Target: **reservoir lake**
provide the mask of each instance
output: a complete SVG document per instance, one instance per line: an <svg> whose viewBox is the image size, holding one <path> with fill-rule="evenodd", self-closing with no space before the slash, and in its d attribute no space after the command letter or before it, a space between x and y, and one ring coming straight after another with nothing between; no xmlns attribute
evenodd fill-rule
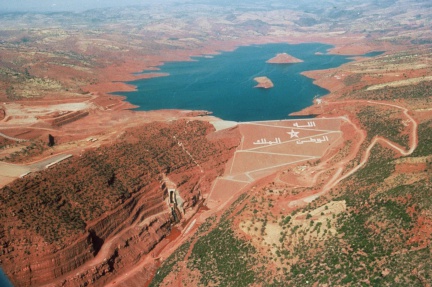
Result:
<svg viewBox="0 0 432 287"><path fill-rule="evenodd" d="M271 44L243 46L229 52L222 52L216 55L205 55L191 58L191 61L175 62L168 62L159 67L159 71L145 71L141 73L168 73L169 75L127 82L135 86L137 91L116 93L127 97L127 101L138 106L137 110L181 109L186 110L205 110L222 119L242 122L253 121L287 119L289 114L303 109L313 104L314 97L328 94L327 90L313 84L313 80L302 75L304 71L328 69L337 67L350 61L352 56L328 54L327 51L334 46L320 43L307 43L303 44ZM286 53L304 61L300 63L288 64L271 64L265 62L279 53ZM273 82L274 87L269 89L255 88L256 83L253 78L267 76ZM363 56L375 56L383 52L372 52Z"/></svg>
<svg viewBox="0 0 432 287"><path fill-rule="evenodd" d="M10 282L8 278L6 276L1 268L0 269L0 286L3 287L13 287L13 286Z"/></svg>

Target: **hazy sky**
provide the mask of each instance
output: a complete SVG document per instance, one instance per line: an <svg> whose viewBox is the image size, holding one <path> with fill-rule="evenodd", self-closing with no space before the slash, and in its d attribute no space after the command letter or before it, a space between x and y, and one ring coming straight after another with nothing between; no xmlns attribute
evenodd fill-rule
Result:
<svg viewBox="0 0 432 287"><path fill-rule="evenodd" d="M29 11L40 12L45 11L49 12L54 11L81 11L95 8L108 7L124 6L144 4L144 3L155 2L152 0L0 0L0 12L25 11Z"/></svg>

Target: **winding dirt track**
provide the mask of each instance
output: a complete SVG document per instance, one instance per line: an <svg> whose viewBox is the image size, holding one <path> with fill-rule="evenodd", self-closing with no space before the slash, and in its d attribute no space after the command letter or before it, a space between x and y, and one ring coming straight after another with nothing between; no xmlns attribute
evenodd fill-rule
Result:
<svg viewBox="0 0 432 287"><path fill-rule="evenodd" d="M409 114L409 110L404 107L392 104L374 101L360 100L354 100L352 101L344 101L343 103L374 105L380 105L392 107L400 109L412 125L410 139L410 149L406 150L393 142L381 136L375 136L365 151L362 159L359 164L346 173L342 175L344 168L349 160L346 159L338 163L338 168L333 176L323 187L318 193L298 199L290 203L290 206L296 206L300 203L309 203L320 196L325 194L339 183L353 174L363 167L367 162L370 156L370 153L373 147L378 143L386 144L403 156L411 155L418 146L418 124L413 117ZM361 145L366 137L366 133L358 127L348 118L345 119L362 135L362 139L358 143L355 150L356 155L358 153ZM325 172L325 169L315 175L312 186L316 183L319 174ZM341 102L328 102L328 104L338 104Z"/></svg>
<svg viewBox="0 0 432 287"><path fill-rule="evenodd" d="M366 150L362 160L359 164L350 171L333 182L331 184L324 187L323 192L326 192L335 186L341 181L350 176L356 172L365 165L369 158L372 148L379 142L385 143L401 154L402 156L406 156L412 154L418 145L418 124L413 117L409 116L408 109L397 105L372 101L350 101L350 102L371 104L388 106L397 108L403 111L404 115L408 118L412 125L410 140L410 150L405 150L386 138L379 136L374 137L371 143ZM354 124L350 121L353 126Z"/></svg>

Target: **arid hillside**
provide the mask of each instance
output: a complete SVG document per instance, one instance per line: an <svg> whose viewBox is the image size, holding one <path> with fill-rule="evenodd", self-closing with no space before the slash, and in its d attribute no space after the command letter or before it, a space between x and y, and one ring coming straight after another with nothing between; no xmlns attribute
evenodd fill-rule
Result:
<svg viewBox="0 0 432 287"><path fill-rule="evenodd" d="M216 139L207 139L208 135L214 131L211 125L202 121L182 121L168 123L155 123L127 130L115 144L103 146L85 153L80 158L72 158L45 171L33 174L18 180L1 190L1 225L2 267L17 286L41 285L60 278L72 286L79 286L85 282L101 285L110 278L109 273L116 273L117 269L126 268L152 250L157 243L167 235L175 222L196 212L203 200L202 194L207 192L215 177L223 172L224 164L231 156L239 140L235 130L218 135ZM166 176L170 179L182 200L179 217L173 218L163 188ZM81 274L77 282L76 273Z"/></svg>

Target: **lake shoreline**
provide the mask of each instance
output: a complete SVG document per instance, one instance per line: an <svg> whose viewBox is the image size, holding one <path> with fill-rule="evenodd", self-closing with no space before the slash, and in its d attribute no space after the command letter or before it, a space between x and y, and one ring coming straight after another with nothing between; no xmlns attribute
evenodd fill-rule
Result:
<svg viewBox="0 0 432 287"><path fill-rule="evenodd" d="M211 112L215 116L224 120L233 121L275 120L290 118L289 114L299 111L312 105L314 97L327 95L330 91L313 83L313 79L305 76L302 72L317 70L325 70L338 67L353 60L350 56L328 54L328 51L336 47L323 43L304 43L298 44L276 43L241 46L229 52L224 51L209 57L205 55L193 57L186 61L166 62L162 65L141 72L141 75L146 75L145 79L129 81L124 84L135 87L133 91L116 92L115 94L125 97L126 101L133 105L135 111L155 111L163 109L178 110L205 110ZM267 62L281 53L293 54L297 58L304 58L303 62L286 65L275 65ZM254 89L261 92L252 91L254 87L253 80L265 77L269 78L275 86L271 89ZM166 77L153 77L155 69L159 69L157 74L170 75ZM143 101L145 94L145 104Z"/></svg>
<svg viewBox="0 0 432 287"><path fill-rule="evenodd" d="M338 37L319 35L309 35L307 38L294 36L287 37L275 36L268 36L252 39L241 39L229 41L223 41L217 40L209 41L207 45L193 50L178 52L174 55L169 55L165 54L158 56L149 55L142 59L138 60L131 54L131 60L119 65L105 67L99 71L105 79L97 83L91 85L83 86L82 89L97 95L102 99L112 97L122 102L121 106L121 110L130 110L136 112L137 107L133 105L124 97L118 94L123 91L135 91L137 87L131 84L125 84L128 82L150 76L141 74L145 70L153 70L157 75L159 67L170 61L192 61L192 57L209 56L217 55L223 52L227 52L232 51L242 46L269 44L277 44L281 43L290 44L315 43L318 42L334 46L326 53L334 55L343 55L364 54L372 51L381 50L385 50L383 46L375 43L362 43L362 45L354 44L363 36L354 34L350 34L343 37Z"/></svg>

